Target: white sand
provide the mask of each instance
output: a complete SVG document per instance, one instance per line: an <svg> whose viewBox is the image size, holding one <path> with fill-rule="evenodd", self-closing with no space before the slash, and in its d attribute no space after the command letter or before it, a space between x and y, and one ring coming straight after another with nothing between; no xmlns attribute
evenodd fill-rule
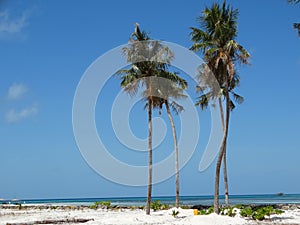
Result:
<svg viewBox="0 0 300 225"><path fill-rule="evenodd" d="M201 225L228 225L251 224L258 224L253 221L242 218L238 215L233 218L231 217L212 214L203 216L197 215L193 215L193 210L189 209L178 209L174 208L169 210L153 212L152 211L150 216L145 215L145 210L131 210L127 209L109 210L100 209L96 210L86 208L78 210L40 209L25 209L19 210L18 208L12 209L6 209L0 208L0 224L30 222L47 220L78 219L92 219L94 220L84 223L78 223L81 224L91 225L106 224L128 224L132 225L157 224L192 225L194 224ZM300 209L295 210L288 210L284 213L280 215L272 216L271 221L265 220L270 224L300 224ZM177 218L172 217L172 210L176 210L179 211Z"/></svg>

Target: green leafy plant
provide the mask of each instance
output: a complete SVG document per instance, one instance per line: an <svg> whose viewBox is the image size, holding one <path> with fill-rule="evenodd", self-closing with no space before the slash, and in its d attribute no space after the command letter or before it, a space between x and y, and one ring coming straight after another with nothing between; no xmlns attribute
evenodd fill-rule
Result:
<svg viewBox="0 0 300 225"><path fill-rule="evenodd" d="M209 208L205 210L206 209L198 210L198 215L208 215L214 212L214 209L212 205L210 208L209 206Z"/></svg>
<svg viewBox="0 0 300 225"><path fill-rule="evenodd" d="M156 200L152 202L151 201L150 208L153 209L155 211L161 210L165 210L169 208L169 205L165 204L161 204L160 201L161 200Z"/></svg>
<svg viewBox="0 0 300 225"><path fill-rule="evenodd" d="M255 210L249 206L242 209L241 208L240 214L241 216L246 217L250 217L255 220L259 220L260 221L266 219L266 217L269 217L269 219L271 215L276 214L278 215L284 212L282 210L274 209L273 206L269 206L257 207Z"/></svg>
<svg viewBox="0 0 300 225"><path fill-rule="evenodd" d="M234 208L241 209L245 208L244 207L244 205L240 204L236 205L235 204Z"/></svg>
<svg viewBox="0 0 300 225"><path fill-rule="evenodd" d="M243 217L252 217L253 211L251 207L244 207L246 208L242 208L240 212L240 215Z"/></svg>
<svg viewBox="0 0 300 225"><path fill-rule="evenodd" d="M172 216L175 218L178 216L179 212L180 211L174 210L172 210Z"/></svg>
<svg viewBox="0 0 300 225"><path fill-rule="evenodd" d="M154 200L156 201L151 202L150 207L152 209L155 211L159 210L162 204L161 204L159 200Z"/></svg>
<svg viewBox="0 0 300 225"><path fill-rule="evenodd" d="M274 210L272 206L267 206L265 207L259 208L253 213L252 218L256 220L263 220L265 219L265 215L266 216L270 217L271 213L272 215Z"/></svg>
<svg viewBox="0 0 300 225"><path fill-rule="evenodd" d="M214 207L212 206L207 209L207 214L210 214L214 212Z"/></svg>
<svg viewBox="0 0 300 225"><path fill-rule="evenodd" d="M207 215L208 214L206 210L202 209L203 210L198 210L198 215Z"/></svg>
<svg viewBox="0 0 300 225"><path fill-rule="evenodd" d="M279 215L283 213L284 211L279 209L275 209L274 212L274 214Z"/></svg>
<svg viewBox="0 0 300 225"><path fill-rule="evenodd" d="M111 207L111 202L109 201L104 201L100 202L100 205L105 206L108 208Z"/></svg>
<svg viewBox="0 0 300 225"><path fill-rule="evenodd" d="M88 207L91 209L96 209L100 206L105 206L103 207L110 208L111 206L111 202L109 201L99 201L101 202L96 202L92 205Z"/></svg>
<svg viewBox="0 0 300 225"><path fill-rule="evenodd" d="M221 208L221 215L226 215L232 217L234 217L236 214L236 212L234 212L234 207L223 207L225 208Z"/></svg>

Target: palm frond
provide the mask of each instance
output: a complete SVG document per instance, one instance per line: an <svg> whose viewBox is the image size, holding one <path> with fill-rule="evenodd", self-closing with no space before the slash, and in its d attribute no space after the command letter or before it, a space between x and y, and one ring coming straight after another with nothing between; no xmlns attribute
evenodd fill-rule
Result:
<svg viewBox="0 0 300 225"><path fill-rule="evenodd" d="M229 104L230 109L232 112L235 108L235 105L233 101L231 100L230 99Z"/></svg>
<svg viewBox="0 0 300 225"><path fill-rule="evenodd" d="M209 103L209 101L206 95L201 95L201 96L196 99L198 99L195 104L195 106L200 106L201 110L203 110L207 108Z"/></svg>
<svg viewBox="0 0 300 225"><path fill-rule="evenodd" d="M288 3L292 4L296 4L300 3L300 0L287 0L288 2Z"/></svg>
<svg viewBox="0 0 300 225"><path fill-rule="evenodd" d="M172 101L170 105L172 109L172 111L174 111L177 115L183 111L184 111L184 107L176 102L174 101Z"/></svg>
<svg viewBox="0 0 300 225"><path fill-rule="evenodd" d="M298 34L300 37L300 23L294 23L293 25L294 29L298 29ZM300 0L299 0L299 1L300 1Z"/></svg>
<svg viewBox="0 0 300 225"><path fill-rule="evenodd" d="M242 104L244 101L244 97L241 96L233 92L231 92L232 95L235 102L239 104Z"/></svg>

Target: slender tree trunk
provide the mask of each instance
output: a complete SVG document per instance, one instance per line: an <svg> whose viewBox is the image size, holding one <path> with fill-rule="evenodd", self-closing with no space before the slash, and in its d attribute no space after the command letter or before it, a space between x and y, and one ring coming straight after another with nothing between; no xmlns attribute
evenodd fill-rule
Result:
<svg viewBox="0 0 300 225"><path fill-rule="evenodd" d="M176 198L175 207L179 208L179 172L178 153L177 136L174 122L170 109L168 101L165 101L165 105L167 110L168 116L172 127L173 139L174 143L175 159L175 167L176 185Z"/></svg>
<svg viewBox="0 0 300 225"><path fill-rule="evenodd" d="M227 159L226 154L227 146L225 146L225 149L223 155L223 174L224 180L225 198L225 203L228 207L229 203L229 193L228 184L227 167ZM220 108L221 118L223 133L225 130L224 113L221 98L219 98L219 106Z"/></svg>
<svg viewBox="0 0 300 225"><path fill-rule="evenodd" d="M149 215L150 215L150 207L152 191L152 107L153 107L152 103L152 99L149 99L148 102L148 127L149 131L148 138L148 191L146 209L146 214Z"/></svg>
<svg viewBox="0 0 300 225"><path fill-rule="evenodd" d="M227 167L227 154L226 156L227 149L227 145L223 147L226 149L224 149L223 158L223 171L224 181L225 197L225 203L228 207L229 203L229 193L228 184Z"/></svg>
<svg viewBox="0 0 300 225"><path fill-rule="evenodd" d="M221 98L218 99L219 103L221 118L221 120L223 132L225 131L225 123L224 119L225 121L224 116L224 112Z"/></svg>
<svg viewBox="0 0 300 225"><path fill-rule="evenodd" d="M224 154L224 153L226 150L227 139L228 133L229 119L230 113L229 96L227 92L226 92L225 96L226 100L226 117L224 134L220 152L218 158L216 168L215 184L214 199L214 212L218 214L219 212L219 189L220 171L221 165Z"/></svg>

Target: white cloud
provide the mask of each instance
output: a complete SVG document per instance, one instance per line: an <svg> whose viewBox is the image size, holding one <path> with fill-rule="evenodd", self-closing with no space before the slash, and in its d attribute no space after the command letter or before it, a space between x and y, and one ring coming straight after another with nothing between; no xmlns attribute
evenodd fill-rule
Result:
<svg viewBox="0 0 300 225"><path fill-rule="evenodd" d="M10 15L8 11L4 11L0 12L0 38L9 37L12 35L19 34L28 23L28 20L29 14L27 11L22 13L23 14L19 17L17 18L10 18Z"/></svg>
<svg viewBox="0 0 300 225"><path fill-rule="evenodd" d="M14 84L10 86L8 90L7 97L10 100L17 100L24 96L24 95L28 90L28 89L24 84L20 84L14 83Z"/></svg>
<svg viewBox="0 0 300 225"><path fill-rule="evenodd" d="M23 108L22 110L18 111L14 109L9 110L6 114L5 117L6 122L11 123L15 123L32 116L36 115L38 112L38 107L35 105L30 106L32 107Z"/></svg>

